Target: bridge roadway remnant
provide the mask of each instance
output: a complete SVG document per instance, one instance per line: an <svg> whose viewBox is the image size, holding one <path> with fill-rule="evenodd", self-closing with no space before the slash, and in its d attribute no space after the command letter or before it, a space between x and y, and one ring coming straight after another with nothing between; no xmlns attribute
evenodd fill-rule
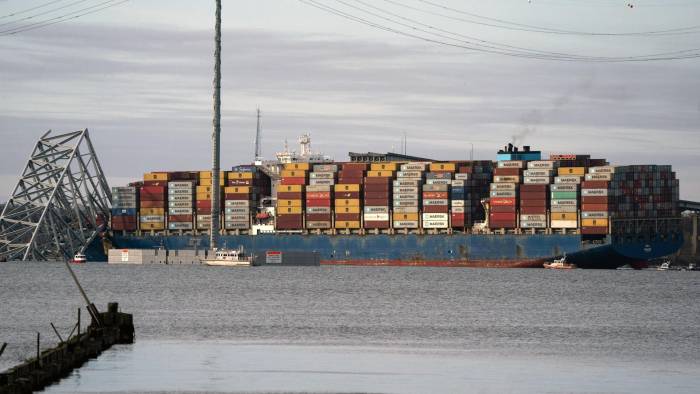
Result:
<svg viewBox="0 0 700 394"><path fill-rule="evenodd" d="M0 394L23 394L41 390L51 384L66 376L90 359L96 358L104 351L117 344L133 344L134 338L133 315L119 312L117 303L109 303L107 312L99 313L99 322L93 321L86 332L63 341L54 348L42 351L35 357L0 374Z"/></svg>

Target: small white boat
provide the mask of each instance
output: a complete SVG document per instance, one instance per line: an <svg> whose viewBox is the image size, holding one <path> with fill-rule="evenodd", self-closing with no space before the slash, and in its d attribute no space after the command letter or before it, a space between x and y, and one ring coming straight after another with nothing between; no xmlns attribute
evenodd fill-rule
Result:
<svg viewBox="0 0 700 394"><path fill-rule="evenodd" d="M86 255L81 253L77 253L79 254L74 255L74 258L69 262L76 264L85 264L87 261Z"/></svg>
<svg viewBox="0 0 700 394"><path fill-rule="evenodd" d="M665 260L657 269L657 270L662 271L668 271L670 268L670 262L669 260Z"/></svg>
<svg viewBox="0 0 700 394"><path fill-rule="evenodd" d="M215 251L214 257L212 258L201 259L201 263L210 266L244 267L248 267L251 266L251 257L246 255L241 247L237 250L219 249Z"/></svg>
<svg viewBox="0 0 700 394"><path fill-rule="evenodd" d="M549 269L576 269L577 267L575 264L566 262L566 256L564 256L560 259L555 259L553 262L549 263L544 263L544 268Z"/></svg>

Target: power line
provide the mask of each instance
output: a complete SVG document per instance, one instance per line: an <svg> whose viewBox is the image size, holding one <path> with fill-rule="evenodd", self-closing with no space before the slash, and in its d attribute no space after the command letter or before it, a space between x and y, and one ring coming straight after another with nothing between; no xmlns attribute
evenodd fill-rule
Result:
<svg viewBox="0 0 700 394"><path fill-rule="evenodd" d="M74 2L46 11L25 17L7 22L0 24L0 27L20 22L25 20L29 20L43 15L50 14L63 9L69 8L73 6L91 0L79 0Z"/></svg>
<svg viewBox="0 0 700 394"><path fill-rule="evenodd" d="M87 7L56 17L42 21L1 31L0 32L0 36L4 36L13 35L22 32L38 29L75 19L111 8L112 8L127 2L131 0L109 0L93 6Z"/></svg>
<svg viewBox="0 0 700 394"><path fill-rule="evenodd" d="M300 2L334 15L381 30L435 44L487 53L497 54L515 57L530 58L545 60L596 62L632 62L687 59L700 57L700 49L698 48L662 53L640 56L616 57L589 57L577 55L569 56L558 56L546 55L535 53L523 53L518 51L499 49L495 49L480 47L471 43L455 43L433 38L423 36L418 33L409 32L388 26L354 15L315 0L299 0ZM411 30L425 33L425 30L412 26L408 26ZM335 0L341 2L343 0Z"/></svg>
<svg viewBox="0 0 700 394"><path fill-rule="evenodd" d="M458 9L428 0L416 0L433 7L456 13L494 22L508 25L517 26L513 27L503 26L473 21L460 19L465 22L511 30L528 31L533 32L555 34L580 35L609 36L626 36L649 35L659 35L692 34L700 33L700 31L693 31L700 28L700 25L671 29L640 32L615 33L609 32L588 32L569 30L556 29L525 24L514 22L502 19L489 17L474 13ZM428 11L398 3L390 0L383 0L391 3L413 9L417 11L428 12ZM438 15L445 17L450 17L443 15Z"/></svg>
<svg viewBox="0 0 700 394"><path fill-rule="evenodd" d="M0 16L0 19L2 19L22 14L54 4L65 0L54 0L31 8L20 11L14 12L6 15Z"/></svg>

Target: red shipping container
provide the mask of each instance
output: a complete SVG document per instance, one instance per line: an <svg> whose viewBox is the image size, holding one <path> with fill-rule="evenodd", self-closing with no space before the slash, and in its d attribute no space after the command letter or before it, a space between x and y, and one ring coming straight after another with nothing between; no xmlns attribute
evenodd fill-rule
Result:
<svg viewBox="0 0 700 394"><path fill-rule="evenodd" d="M465 217L465 214L463 213L451 213L451 215L450 216L452 221L459 220L460 220L464 221Z"/></svg>
<svg viewBox="0 0 700 394"><path fill-rule="evenodd" d="M520 212L521 214L534 215L543 215L547 213L547 211L546 207L539 207L521 206L520 208Z"/></svg>
<svg viewBox="0 0 700 394"><path fill-rule="evenodd" d="M164 195L166 194L166 188L162 186L144 186L140 188L140 190L141 194L145 193L157 195L161 194Z"/></svg>
<svg viewBox="0 0 700 394"><path fill-rule="evenodd" d="M543 200L521 200L520 202L520 206L523 207L542 207L546 208L547 206L547 200L545 199Z"/></svg>
<svg viewBox="0 0 700 394"><path fill-rule="evenodd" d="M353 171L366 171L369 167L370 166L366 163L344 163L341 168L343 172L344 171L350 170Z"/></svg>
<svg viewBox="0 0 700 394"><path fill-rule="evenodd" d="M306 178L302 177L285 177L281 179L280 184L283 185L306 185L307 181Z"/></svg>
<svg viewBox="0 0 700 394"><path fill-rule="evenodd" d="M390 197L390 193L381 191L379 192L369 191L365 191L364 196L365 199L389 199Z"/></svg>
<svg viewBox="0 0 700 394"><path fill-rule="evenodd" d="M239 201L243 200L244 201L250 200L255 196L251 194L235 193L228 193L224 195L225 199L226 200L230 200Z"/></svg>
<svg viewBox="0 0 700 394"><path fill-rule="evenodd" d="M540 193L544 192L545 194L548 190L549 185L541 184L523 184L519 186L519 188L521 193L529 193L531 192Z"/></svg>
<svg viewBox="0 0 700 394"><path fill-rule="evenodd" d="M516 198L508 197L499 197L497 198L493 197L495 198L490 198L490 205L493 206L514 206L518 203L517 202Z"/></svg>
<svg viewBox="0 0 700 394"><path fill-rule="evenodd" d="M383 185L388 185L392 184L392 180L394 180L390 177L365 177L364 179L364 183L368 185L370 184Z"/></svg>
<svg viewBox="0 0 700 394"><path fill-rule="evenodd" d="M608 205L606 204L582 204L581 206L581 210L584 211L608 211Z"/></svg>
<svg viewBox="0 0 700 394"><path fill-rule="evenodd" d="M331 207L331 200L329 199L325 200L315 199L311 200L307 199L305 204L309 207Z"/></svg>
<svg viewBox="0 0 700 394"><path fill-rule="evenodd" d="M364 199L363 201L365 206L390 206L391 202L389 198L385 198L383 199Z"/></svg>
<svg viewBox="0 0 700 394"><path fill-rule="evenodd" d="M607 189L608 187L609 182L607 181L583 181L581 184L581 188L584 189Z"/></svg>
<svg viewBox="0 0 700 394"><path fill-rule="evenodd" d="M454 228L465 227L465 220L463 219L453 219L451 222L451 226Z"/></svg>
<svg viewBox="0 0 700 394"><path fill-rule="evenodd" d="M211 208L197 208L196 211L198 215L210 215L212 212Z"/></svg>
<svg viewBox="0 0 700 394"><path fill-rule="evenodd" d="M336 192L335 195L335 199L359 199L360 197L360 192Z"/></svg>
<svg viewBox="0 0 700 394"><path fill-rule="evenodd" d="M363 226L363 228L368 229L386 229L391 227L390 225L390 221L364 221Z"/></svg>
<svg viewBox="0 0 700 394"><path fill-rule="evenodd" d="M147 187L167 187L168 182L166 181L142 181L143 185Z"/></svg>
<svg viewBox="0 0 700 394"><path fill-rule="evenodd" d="M332 219L332 215L330 214L316 213L318 214L306 214L306 220L309 221L331 221Z"/></svg>
<svg viewBox="0 0 700 394"><path fill-rule="evenodd" d="M423 198L426 199L448 199L449 197L449 193L447 192L423 192Z"/></svg>
<svg viewBox="0 0 700 394"><path fill-rule="evenodd" d="M136 231L137 227L136 223L117 223L112 225L112 230L119 231Z"/></svg>
<svg viewBox="0 0 700 394"><path fill-rule="evenodd" d="M363 178L361 177L358 178L354 177L340 177L338 180L337 184L357 184L362 185L363 183Z"/></svg>
<svg viewBox="0 0 700 394"><path fill-rule="evenodd" d="M581 230L581 234L590 235L604 235L608 234L608 227L582 227Z"/></svg>
<svg viewBox="0 0 700 394"><path fill-rule="evenodd" d="M336 210L336 221L360 221L360 216L362 216L358 213L338 213Z"/></svg>
<svg viewBox="0 0 700 394"><path fill-rule="evenodd" d="M197 200L196 202L196 206L198 209L201 208L206 208L211 209L212 206L211 201L212 200Z"/></svg>
<svg viewBox="0 0 700 394"><path fill-rule="evenodd" d="M278 192L277 195L277 199L280 200L300 200L304 198L302 192Z"/></svg>
<svg viewBox="0 0 700 394"><path fill-rule="evenodd" d="M333 197L332 196L330 192L307 192L306 196L307 200L317 199L324 200L329 200Z"/></svg>
<svg viewBox="0 0 700 394"><path fill-rule="evenodd" d="M491 221L515 221L517 215L514 213L495 213L491 212L489 216Z"/></svg>
<svg viewBox="0 0 700 394"><path fill-rule="evenodd" d="M515 213L516 211L516 206L512 205L506 205L504 206L492 206L490 210L491 212L498 213Z"/></svg>
<svg viewBox="0 0 700 394"><path fill-rule="evenodd" d="M609 201L607 196L583 196L582 195L581 200L583 204L608 204Z"/></svg>
<svg viewBox="0 0 700 394"><path fill-rule="evenodd" d="M168 220L169 218L169 222L192 222L193 220L193 215L169 215Z"/></svg>
<svg viewBox="0 0 700 394"><path fill-rule="evenodd" d="M360 178L364 178L364 170L341 170L338 174L339 177Z"/></svg>
<svg viewBox="0 0 700 394"><path fill-rule="evenodd" d="M525 192L521 190L520 196L520 200L547 200L547 193L545 192Z"/></svg>
<svg viewBox="0 0 700 394"><path fill-rule="evenodd" d="M449 206L445 205L443 206L439 206L436 205L432 206L424 206L423 208L423 212L426 213L449 213Z"/></svg>
<svg viewBox="0 0 700 394"><path fill-rule="evenodd" d="M521 169L519 168L495 168L493 172L494 176L519 176L520 174Z"/></svg>
<svg viewBox="0 0 700 394"><path fill-rule="evenodd" d="M144 200L140 201L140 207L143 208L164 208L167 206L166 205L165 201L147 201L149 200L143 201Z"/></svg>
<svg viewBox="0 0 700 394"><path fill-rule="evenodd" d="M389 184L365 184L363 189L367 192L388 192L392 190L392 186Z"/></svg>
<svg viewBox="0 0 700 394"><path fill-rule="evenodd" d="M471 166L464 166L458 168L458 172L461 173L472 174L473 172L473 167Z"/></svg>
<svg viewBox="0 0 700 394"><path fill-rule="evenodd" d="M505 228L512 229L516 227L516 222L514 221L489 221L489 228L494 229Z"/></svg>

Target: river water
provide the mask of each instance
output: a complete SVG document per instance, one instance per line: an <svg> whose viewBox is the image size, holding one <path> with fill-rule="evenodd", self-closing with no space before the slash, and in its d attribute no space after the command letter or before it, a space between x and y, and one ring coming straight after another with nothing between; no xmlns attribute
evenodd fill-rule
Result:
<svg viewBox="0 0 700 394"><path fill-rule="evenodd" d="M617 393L696 392L700 386L700 272L497 270L492 269L329 267L232 269L196 266L114 266L98 263L74 268L93 301L102 309L111 301L118 301L122 310L134 315L137 336L135 345L115 347L49 389L49 393L100 392L356 392L419 393L444 392L564 392L568 393L613 392ZM0 263L0 342L8 342L8 349L0 359L0 371L33 354L37 330L41 332L44 347L56 342L49 321L67 335L82 302L64 266L56 263Z"/></svg>

